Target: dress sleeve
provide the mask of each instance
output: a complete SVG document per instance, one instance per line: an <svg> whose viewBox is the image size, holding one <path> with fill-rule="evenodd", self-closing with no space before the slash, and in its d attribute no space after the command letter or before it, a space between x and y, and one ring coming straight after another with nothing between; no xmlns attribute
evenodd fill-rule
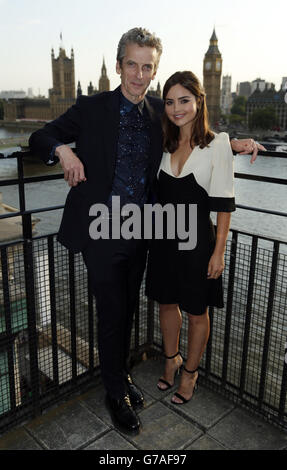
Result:
<svg viewBox="0 0 287 470"><path fill-rule="evenodd" d="M229 137L227 133L220 133L216 138L212 159L212 170L209 193L210 207L210 211L221 212L230 212L235 211L234 182L234 170L233 168L234 158L231 147Z"/></svg>

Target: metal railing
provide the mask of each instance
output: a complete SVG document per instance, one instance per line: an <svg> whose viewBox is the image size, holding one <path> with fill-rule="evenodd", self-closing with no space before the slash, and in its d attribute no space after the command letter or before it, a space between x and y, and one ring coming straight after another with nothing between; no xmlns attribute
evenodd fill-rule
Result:
<svg viewBox="0 0 287 470"><path fill-rule="evenodd" d="M28 152L16 152L7 158L17 158L18 178L0 181L0 186L18 185L20 211L9 214L0 214L0 219L22 216L22 239L0 243L0 431L4 430L27 418L34 416L72 391L92 382L99 369L96 335L95 302L89 289L86 271L80 254L73 254L57 243L55 233L32 237L32 215L42 212L62 209L64 205L27 210L25 196L25 184L62 178L62 174L31 177L24 177L23 156L27 156ZM287 245L287 241L275 240L231 229L231 238L227 241L226 266L224 273L225 309L210 308L211 332L208 344L201 363L201 378L205 383L283 428L287 428L287 353L286 279L287 265L286 256L280 248ZM157 304L145 298L143 281L133 329L132 346L134 356L138 357L145 351L153 354L160 351L162 343L160 331ZM287 185L287 179L256 176L236 173L235 177ZM181 338L181 350L184 357L187 353L187 318L183 316L183 334ZM243 209L270 213L285 217L287 213L265 210L247 206L237 205ZM287 154L267 152L268 155L285 158ZM261 246L262 239L273 245L267 248ZM243 233L245 237L244 242L239 239Z"/></svg>

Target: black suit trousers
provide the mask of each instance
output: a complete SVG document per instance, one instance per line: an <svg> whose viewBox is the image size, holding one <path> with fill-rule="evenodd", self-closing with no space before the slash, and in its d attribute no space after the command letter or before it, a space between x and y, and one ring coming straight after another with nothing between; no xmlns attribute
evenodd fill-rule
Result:
<svg viewBox="0 0 287 470"><path fill-rule="evenodd" d="M88 270L89 280L93 293L96 299L96 307L98 319L98 345L101 374L106 390L110 396L117 399L123 397L126 392L126 386L125 377L128 371L128 362L134 313L146 263L147 245L146 240L104 239L94 240L90 239L87 245L82 252L83 258Z"/></svg>

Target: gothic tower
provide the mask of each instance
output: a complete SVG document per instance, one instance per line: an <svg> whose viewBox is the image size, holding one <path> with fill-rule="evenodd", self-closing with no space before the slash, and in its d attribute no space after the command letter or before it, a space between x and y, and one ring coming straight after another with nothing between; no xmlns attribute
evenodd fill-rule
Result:
<svg viewBox="0 0 287 470"><path fill-rule="evenodd" d="M71 51L71 58L67 58L65 50L62 44L60 46L58 58L55 58L54 52L53 48L51 53L52 67L52 71L53 87L51 92L59 98L64 99L75 99L75 82L74 59L74 53L72 48Z"/></svg>
<svg viewBox="0 0 287 470"><path fill-rule="evenodd" d="M205 55L203 66L203 84L206 94L208 113L209 111L209 118L211 126L215 126L218 122L220 117L220 88L222 68L222 59L221 54L218 48L218 40L214 29L213 33L210 39L210 43L209 48Z"/></svg>
<svg viewBox="0 0 287 470"><path fill-rule="evenodd" d="M106 67L104 59L103 58L103 63L101 71L101 76L99 80L99 92L108 91L110 91L110 83L107 73Z"/></svg>

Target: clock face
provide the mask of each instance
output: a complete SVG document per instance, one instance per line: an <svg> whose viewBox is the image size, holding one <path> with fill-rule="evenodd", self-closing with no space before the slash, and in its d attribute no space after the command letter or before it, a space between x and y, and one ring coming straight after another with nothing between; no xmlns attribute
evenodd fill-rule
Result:
<svg viewBox="0 0 287 470"><path fill-rule="evenodd" d="M205 67L206 70L210 70L211 68L211 62L206 62Z"/></svg>
<svg viewBox="0 0 287 470"><path fill-rule="evenodd" d="M218 60L216 63L216 70L219 71L220 71L221 67L221 64Z"/></svg>

